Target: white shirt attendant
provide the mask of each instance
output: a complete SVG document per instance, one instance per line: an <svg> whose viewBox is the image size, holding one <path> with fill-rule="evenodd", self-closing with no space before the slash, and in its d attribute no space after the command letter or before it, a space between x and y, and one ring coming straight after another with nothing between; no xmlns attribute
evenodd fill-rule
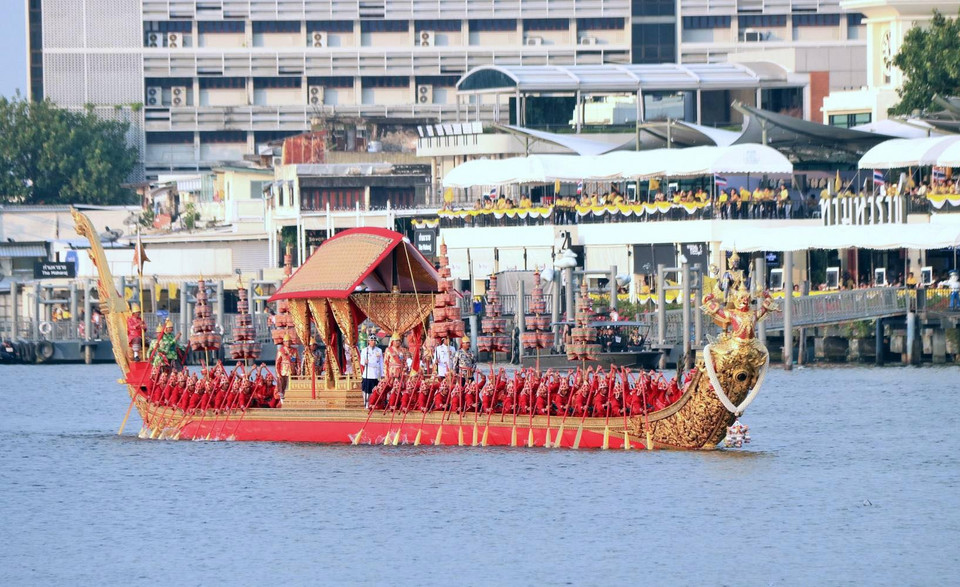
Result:
<svg viewBox="0 0 960 587"><path fill-rule="evenodd" d="M433 360L436 367L437 375L442 377L447 375L448 371L452 368L452 364L454 355L454 350L451 346L441 343L435 348Z"/></svg>
<svg viewBox="0 0 960 587"><path fill-rule="evenodd" d="M363 348L360 354L360 362L362 373L362 378L367 379L382 379L384 371L383 351L377 346Z"/></svg>

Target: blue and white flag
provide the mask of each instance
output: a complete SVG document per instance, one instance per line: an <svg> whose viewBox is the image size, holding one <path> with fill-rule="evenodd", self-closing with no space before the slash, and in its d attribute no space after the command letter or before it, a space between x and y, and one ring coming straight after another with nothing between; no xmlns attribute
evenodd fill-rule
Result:
<svg viewBox="0 0 960 587"><path fill-rule="evenodd" d="M583 189L584 187L583 180L580 180L577 185L577 195L579 196L583 194Z"/></svg>
<svg viewBox="0 0 960 587"><path fill-rule="evenodd" d="M934 181L946 181L946 169L942 167L934 166L932 175Z"/></svg>
<svg viewBox="0 0 960 587"><path fill-rule="evenodd" d="M490 189L489 196L492 199L497 199L497 188L495 187Z"/></svg>
<svg viewBox="0 0 960 587"><path fill-rule="evenodd" d="M873 180L874 184L880 186L885 185L884 175L882 170L875 169L873 172Z"/></svg>
<svg viewBox="0 0 960 587"><path fill-rule="evenodd" d="M726 177L718 174L714 174L714 182L717 187L724 187L728 186Z"/></svg>

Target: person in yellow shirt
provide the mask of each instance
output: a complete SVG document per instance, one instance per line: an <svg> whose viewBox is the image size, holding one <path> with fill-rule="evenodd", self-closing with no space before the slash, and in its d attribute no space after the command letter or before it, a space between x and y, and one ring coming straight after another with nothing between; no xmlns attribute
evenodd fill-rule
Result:
<svg viewBox="0 0 960 587"><path fill-rule="evenodd" d="M622 195L618 193L616 193L613 199L613 204L618 206L623 205L625 201Z"/></svg>
<svg viewBox="0 0 960 587"><path fill-rule="evenodd" d="M787 219L791 218L792 207L787 187L783 185L780 190L778 202L778 215L782 218Z"/></svg>

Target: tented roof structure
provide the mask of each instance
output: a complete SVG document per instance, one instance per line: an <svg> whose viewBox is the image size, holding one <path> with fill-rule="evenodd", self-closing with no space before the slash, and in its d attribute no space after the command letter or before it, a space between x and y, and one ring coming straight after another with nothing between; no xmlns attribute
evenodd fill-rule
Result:
<svg viewBox="0 0 960 587"><path fill-rule="evenodd" d="M724 90L742 88L759 88L800 86L804 84L791 82L788 72L780 66L770 63L737 63L671 64L644 64L622 65L616 64L561 66L523 66L489 65L476 68L468 72L456 85L460 93L501 93L507 91L532 92L566 92L603 93L674 90Z"/></svg>
<svg viewBox="0 0 960 587"><path fill-rule="evenodd" d="M381 228L355 228L343 232L324 242L293 274L269 300L323 298L343 299L359 291L368 292L391 292L396 285L401 293L436 293L438 275L433 266L424 258L420 252L399 233Z"/></svg>
<svg viewBox="0 0 960 587"><path fill-rule="evenodd" d="M770 111L763 110L736 102L735 107L748 117L741 136L736 140L736 144L751 143L762 143L763 126L766 126L767 144L774 146L791 146L808 145L817 147L825 145L830 145L839 150L858 152L862 152L879 143L894 137L878 133L860 131L821 124Z"/></svg>
<svg viewBox="0 0 960 587"><path fill-rule="evenodd" d="M859 169L884 169L939 165L938 160L948 147L960 142L960 135L943 136L915 139L897 139L889 140L879 144L868 151L859 161Z"/></svg>
<svg viewBox="0 0 960 587"><path fill-rule="evenodd" d="M840 249L853 247L885 250L907 248L928 250L954 247L960 244L960 225L904 224L884 224L880 225L863 225L768 227L745 227L737 231L736 236L725 238L721 243L721 249L742 252L771 251L802 251L810 249Z"/></svg>
<svg viewBox="0 0 960 587"><path fill-rule="evenodd" d="M463 188L492 185L589 181L600 181L660 177L680 178L710 175L714 173L727 174L791 174L794 168L788 159L773 148L753 144L726 147L704 146L685 149L657 149L646 151L621 151L598 156L554 155L535 155L498 160L480 159L461 164L448 173L443 182L445 187Z"/></svg>

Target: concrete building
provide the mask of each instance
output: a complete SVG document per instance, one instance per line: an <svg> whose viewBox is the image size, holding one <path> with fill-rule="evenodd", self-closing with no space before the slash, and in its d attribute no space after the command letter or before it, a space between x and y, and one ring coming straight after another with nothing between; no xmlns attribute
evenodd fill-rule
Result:
<svg viewBox="0 0 960 587"><path fill-rule="evenodd" d="M91 104L101 116L131 122L130 141L142 152L145 175L191 171L253 155L256 145L306 130L314 117L334 115L431 123L471 119L492 120L495 106L476 96L470 105L459 99L454 85L464 73L480 66L637 64L722 61L740 53L796 51L783 58L791 71L831 70L830 88L861 85L843 74L844 64L857 63L856 53L848 60L843 48L862 44L858 18L842 14L837 0L721 0L544 0L505 3L488 0L373 0L365 3L342 0L219 0L212 2L197 0L27 0L29 95L75 109ZM741 61L770 61L753 55Z"/></svg>
<svg viewBox="0 0 960 587"><path fill-rule="evenodd" d="M866 50L865 59L858 65L865 71L866 79L863 86L850 91L834 91L824 100L822 121L826 124L849 127L888 119L887 110L900 101L896 91L904 81L903 73L891 64L891 60L899 51L906 33L915 26L925 26L932 18L934 8L949 17L955 17L960 9L960 1L955 0L936 2L920 0L840 0L844 9L858 11L864 15Z"/></svg>

